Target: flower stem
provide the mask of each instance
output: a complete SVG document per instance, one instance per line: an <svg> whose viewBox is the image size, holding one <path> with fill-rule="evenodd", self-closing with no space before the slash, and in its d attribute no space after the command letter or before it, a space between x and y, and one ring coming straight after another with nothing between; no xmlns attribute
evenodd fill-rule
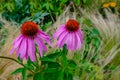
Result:
<svg viewBox="0 0 120 80"><path fill-rule="evenodd" d="M4 56L0 56L0 58L7 59L14 61L22 66L27 69L31 72L34 73L34 71L33 71L27 67L22 63L13 58L8 57Z"/></svg>

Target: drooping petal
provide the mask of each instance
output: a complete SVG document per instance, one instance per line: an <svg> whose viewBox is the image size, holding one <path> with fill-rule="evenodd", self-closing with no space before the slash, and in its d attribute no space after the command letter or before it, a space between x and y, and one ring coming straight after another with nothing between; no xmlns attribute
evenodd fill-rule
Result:
<svg viewBox="0 0 120 80"><path fill-rule="evenodd" d="M40 52L40 56L43 57L43 51L46 51L47 49L45 45L42 41L43 40L40 40L37 36L35 39L38 46L39 52Z"/></svg>
<svg viewBox="0 0 120 80"><path fill-rule="evenodd" d="M19 48L19 51L18 51L20 55L21 60L22 59L25 57L27 50L27 40L25 36L24 39L23 39Z"/></svg>
<svg viewBox="0 0 120 80"><path fill-rule="evenodd" d="M37 35L36 39L37 38L41 44L42 47L44 51L47 51L47 49L41 38L40 39Z"/></svg>
<svg viewBox="0 0 120 80"><path fill-rule="evenodd" d="M11 53L12 55L15 50L14 46L10 51L10 55Z"/></svg>
<svg viewBox="0 0 120 80"><path fill-rule="evenodd" d="M77 45L78 50L82 49L81 48L81 44L82 45L81 39L78 33L79 32L76 32L77 42L78 42Z"/></svg>
<svg viewBox="0 0 120 80"><path fill-rule="evenodd" d="M79 43L78 42L77 36L75 31L74 35L75 41L75 47L73 48L77 49Z"/></svg>
<svg viewBox="0 0 120 80"><path fill-rule="evenodd" d="M83 43L83 34L80 28L77 33L78 33L79 36L82 43Z"/></svg>
<svg viewBox="0 0 120 80"><path fill-rule="evenodd" d="M67 49L70 50L72 49L72 33L69 33L66 44L67 44Z"/></svg>
<svg viewBox="0 0 120 80"><path fill-rule="evenodd" d="M15 39L13 45L14 43L14 48L17 48L20 44L23 38L23 36L21 35L19 36Z"/></svg>
<svg viewBox="0 0 120 80"><path fill-rule="evenodd" d="M36 59L35 50L34 39L30 39L29 37L28 42L28 51L27 51L30 57L31 61L35 61ZM28 56L27 54L26 56Z"/></svg>
<svg viewBox="0 0 120 80"><path fill-rule="evenodd" d="M52 48L52 45L50 41L50 36L42 31L40 30L39 29L38 34L37 36L42 39L45 40Z"/></svg>
<svg viewBox="0 0 120 80"><path fill-rule="evenodd" d="M26 60L28 60L28 53L27 51L25 56Z"/></svg>
<svg viewBox="0 0 120 80"><path fill-rule="evenodd" d="M29 42L28 44L28 38L25 39L27 39L26 42L27 43L26 48L27 46L25 57L27 61L28 59L28 48L29 44L28 46Z"/></svg>
<svg viewBox="0 0 120 80"><path fill-rule="evenodd" d="M21 34L20 36L19 36L14 40L13 45L14 47L11 49L10 54L14 54L13 53L15 50L20 44L23 38Z"/></svg>
<svg viewBox="0 0 120 80"><path fill-rule="evenodd" d="M54 32L53 38L55 38L59 36L64 30L65 32L65 24L61 25L60 24L60 29L59 27L55 33Z"/></svg>
<svg viewBox="0 0 120 80"><path fill-rule="evenodd" d="M61 48L63 46L66 41L68 34L67 30L66 32L65 30L64 32L59 35L61 36L58 36L58 40L56 45Z"/></svg>
<svg viewBox="0 0 120 80"><path fill-rule="evenodd" d="M72 50L75 51L77 46L77 44L75 43L77 43L75 35L75 32L74 32L71 34L72 38L72 44L71 42L72 46Z"/></svg>

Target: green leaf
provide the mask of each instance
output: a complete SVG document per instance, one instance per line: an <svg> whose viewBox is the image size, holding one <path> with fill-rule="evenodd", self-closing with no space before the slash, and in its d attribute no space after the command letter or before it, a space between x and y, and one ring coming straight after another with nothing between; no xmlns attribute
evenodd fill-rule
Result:
<svg viewBox="0 0 120 80"><path fill-rule="evenodd" d="M19 68L17 69L13 72L10 74L17 74L22 72L24 68Z"/></svg>
<svg viewBox="0 0 120 80"><path fill-rule="evenodd" d="M46 24L42 26L42 30L45 31L52 23L52 21L51 21L47 23L44 23Z"/></svg>
<svg viewBox="0 0 120 80"><path fill-rule="evenodd" d="M94 27L93 32L94 34L99 35L100 35L98 30L95 28Z"/></svg>
<svg viewBox="0 0 120 80"><path fill-rule="evenodd" d="M26 64L25 66L31 70L34 70L34 67L30 64Z"/></svg>
<svg viewBox="0 0 120 80"><path fill-rule="evenodd" d="M68 50L67 49L66 45L63 46L63 52L62 50L63 54L63 55L67 55Z"/></svg>
<svg viewBox="0 0 120 80"><path fill-rule="evenodd" d="M39 23L42 21L40 20L43 20L45 16L49 15L49 13L45 13L37 12L39 13L35 13L32 19L32 21Z"/></svg>
<svg viewBox="0 0 120 80"><path fill-rule="evenodd" d="M45 73L54 73L58 71L58 69L56 68L49 68L45 70Z"/></svg>
<svg viewBox="0 0 120 80"><path fill-rule="evenodd" d="M49 62L48 64L48 68L56 68L60 67L59 63L57 62Z"/></svg>
<svg viewBox="0 0 120 80"><path fill-rule="evenodd" d="M48 62L56 62L56 59L48 58L49 57L45 57L41 58L41 61Z"/></svg>
<svg viewBox="0 0 120 80"><path fill-rule="evenodd" d="M64 74L64 73L61 69L58 73L58 80L63 80Z"/></svg>
<svg viewBox="0 0 120 80"><path fill-rule="evenodd" d="M83 0L83 3L86 3L87 0Z"/></svg>
<svg viewBox="0 0 120 80"><path fill-rule="evenodd" d="M77 0L77 4L80 5L81 4L80 0Z"/></svg>
<svg viewBox="0 0 120 80"><path fill-rule="evenodd" d="M93 44L98 48L100 44L100 39L96 38L92 41L94 41Z"/></svg>
<svg viewBox="0 0 120 80"><path fill-rule="evenodd" d="M34 70L34 68L32 64L35 63L31 61L30 58L29 58L26 65L25 66L31 70Z"/></svg>
<svg viewBox="0 0 120 80"><path fill-rule="evenodd" d="M23 68L22 72L22 76L23 80L26 80L27 76L26 74L27 70L26 68Z"/></svg>
<svg viewBox="0 0 120 80"><path fill-rule="evenodd" d="M46 5L46 9L49 10L50 5L47 1Z"/></svg>
<svg viewBox="0 0 120 80"><path fill-rule="evenodd" d="M50 4L50 9L53 10L54 10L53 6L54 5Z"/></svg>
<svg viewBox="0 0 120 80"><path fill-rule="evenodd" d="M25 18L20 22L23 23L26 21L31 21L32 20L31 17L27 17Z"/></svg>
<svg viewBox="0 0 120 80"><path fill-rule="evenodd" d="M53 59L56 58L61 55L61 52L55 52L55 53L47 55L46 57Z"/></svg>
<svg viewBox="0 0 120 80"><path fill-rule="evenodd" d="M91 26L92 22L87 18L86 19L85 17L84 22L87 26Z"/></svg>
<svg viewBox="0 0 120 80"><path fill-rule="evenodd" d="M41 59L42 62L56 62L56 58L60 56L61 54L61 52L55 52L57 53L50 54L42 58Z"/></svg>
<svg viewBox="0 0 120 80"><path fill-rule="evenodd" d="M33 78L33 80L44 80L42 74L43 73L36 73Z"/></svg>
<svg viewBox="0 0 120 80"><path fill-rule="evenodd" d="M17 58L20 63L24 62L23 61L23 59L22 61L18 55L18 58Z"/></svg>
<svg viewBox="0 0 120 80"><path fill-rule="evenodd" d="M76 63L75 62L71 60L71 62L70 60L68 66L72 68L72 69L76 69Z"/></svg>

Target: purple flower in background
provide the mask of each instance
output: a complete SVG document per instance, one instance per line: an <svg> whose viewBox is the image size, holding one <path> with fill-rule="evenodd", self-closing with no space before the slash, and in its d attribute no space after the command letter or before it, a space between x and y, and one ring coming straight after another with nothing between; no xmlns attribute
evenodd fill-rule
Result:
<svg viewBox="0 0 120 80"><path fill-rule="evenodd" d="M53 36L53 38L57 38L57 42L56 45L61 48L61 46L62 48L65 43L66 45L68 50L70 50L75 51L76 49L80 50L83 42L83 34L79 26L79 23L75 20L72 19L68 20L68 22L66 24L60 25L60 27L55 33Z"/></svg>
<svg viewBox="0 0 120 80"><path fill-rule="evenodd" d="M36 60L35 47L35 43L37 44L39 52L40 52L40 56L42 57L43 56L43 52L47 51L47 49L44 43L43 44L43 40L45 41L51 46L50 38L49 35L48 35L42 31L40 30L39 29L37 24L31 21L28 21L24 23L23 24L21 27L21 34L15 39L13 44L14 46L11 51L10 54L12 54L16 49L17 55L18 56L20 56L20 59L26 58L27 61L29 56L31 60L31 61L35 61Z"/></svg>

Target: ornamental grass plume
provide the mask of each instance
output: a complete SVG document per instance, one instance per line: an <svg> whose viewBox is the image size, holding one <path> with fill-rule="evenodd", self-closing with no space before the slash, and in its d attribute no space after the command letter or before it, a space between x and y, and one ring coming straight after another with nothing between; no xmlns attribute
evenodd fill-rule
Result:
<svg viewBox="0 0 120 80"><path fill-rule="evenodd" d="M16 52L17 56L20 56L20 59L26 58L27 61L29 56L31 60L31 61L35 61L36 60L35 47L35 43L37 44L40 54L41 58L43 55L43 50L44 52L48 50L47 49L44 43L43 44L43 40L44 40L51 46L50 38L49 35L48 35L42 31L40 30L39 29L37 24L31 21L26 21L28 22L24 22L21 27L21 34L15 39L13 44L14 46L11 51L10 54L12 54L16 49L17 54Z"/></svg>
<svg viewBox="0 0 120 80"><path fill-rule="evenodd" d="M64 24L60 25L60 29L59 27L58 29L53 36L53 38L57 38L57 42L56 45L61 48L65 45L63 44L66 44L68 50L75 51L76 49L80 50L83 42L83 34L79 26L79 24L76 20L72 19L71 19L69 20L68 20L66 24Z"/></svg>

